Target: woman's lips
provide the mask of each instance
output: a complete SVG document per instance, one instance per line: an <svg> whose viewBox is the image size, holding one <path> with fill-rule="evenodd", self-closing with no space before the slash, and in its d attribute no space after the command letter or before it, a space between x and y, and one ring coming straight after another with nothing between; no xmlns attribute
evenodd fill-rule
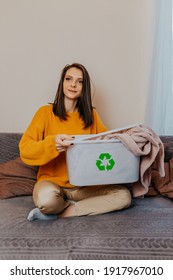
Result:
<svg viewBox="0 0 173 280"><path fill-rule="evenodd" d="M78 91L72 90L67 90L74 93L76 93Z"/></svg>

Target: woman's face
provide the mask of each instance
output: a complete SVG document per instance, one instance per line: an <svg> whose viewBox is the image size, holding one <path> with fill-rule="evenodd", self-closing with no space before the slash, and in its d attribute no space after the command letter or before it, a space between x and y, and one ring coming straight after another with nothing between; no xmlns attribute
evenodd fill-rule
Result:
<svg viewBox="0 0 173 280"><path fill-rule="evenodd" d="M81 70L77 68L73 67L69 69L66 72L63 83L63 91L66 98L71 100L75 100L79 98L82 92L83 82L83 74Z"/></svg>

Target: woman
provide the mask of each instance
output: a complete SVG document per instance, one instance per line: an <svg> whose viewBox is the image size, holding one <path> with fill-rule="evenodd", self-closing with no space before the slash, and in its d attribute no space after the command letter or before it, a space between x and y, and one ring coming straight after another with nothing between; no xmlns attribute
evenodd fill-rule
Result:
<svg viewBox="0 0 173 280"><path fill-rule="evenodd" d="M129 206L131 202L131 196L129 191L125 187L116 185L88 186L82 188L73 186L69 183L66 165L65 152L69 145L71 145L70 141L64 141L74 139L74 135L81 134L96 134L107 130L100 119L96 111L92 106L91 97L91 86L89 74L83 65L74 62L72 65L68 65L63 69L55 99L53 104L41 107L36 113L32 121L23 136L19 144L21 158L27 165L38 165L39 167L37 182L34 188L33 195L33 200L36 206L28 215L28 220L33 220L38 219L42 220L55 219L58 217L65 217L100 214L125 208Z"/></svg>

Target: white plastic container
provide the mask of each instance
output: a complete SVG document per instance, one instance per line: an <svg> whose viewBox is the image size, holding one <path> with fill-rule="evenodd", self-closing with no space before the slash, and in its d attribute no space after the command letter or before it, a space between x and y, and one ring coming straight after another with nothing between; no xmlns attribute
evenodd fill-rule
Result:
<svg viewBox="0 0 173 280"><path fill-rule="evenodd" d="M92 139L93 135L83 136L77 136L73 143L67 150L66 156L67 162L67 167L69 178L70 183L76 186L102 185L109 184L113 184L130 183L138 181L139 177L139 167L140 157L135 156L132 152L125 147L121 141L115 139L107 140L92 140ZM104 133L97 134L97 136L102 135L109 134L104 132ZM108 132L110 133L116 130L113 130ZM91 140L88 140L89 137Z"/></svg>

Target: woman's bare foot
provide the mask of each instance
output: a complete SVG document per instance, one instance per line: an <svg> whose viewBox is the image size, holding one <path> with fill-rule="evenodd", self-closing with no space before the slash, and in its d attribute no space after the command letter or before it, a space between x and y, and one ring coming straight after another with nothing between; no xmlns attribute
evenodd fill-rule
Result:
<svg viewBox="0 0 173 280"><path fill-rule="evenodd" d="M75 210L75 205L69 205L62 213L58 214L58 217L61 218L70 217L77 216L76 209Z"/></svg>

